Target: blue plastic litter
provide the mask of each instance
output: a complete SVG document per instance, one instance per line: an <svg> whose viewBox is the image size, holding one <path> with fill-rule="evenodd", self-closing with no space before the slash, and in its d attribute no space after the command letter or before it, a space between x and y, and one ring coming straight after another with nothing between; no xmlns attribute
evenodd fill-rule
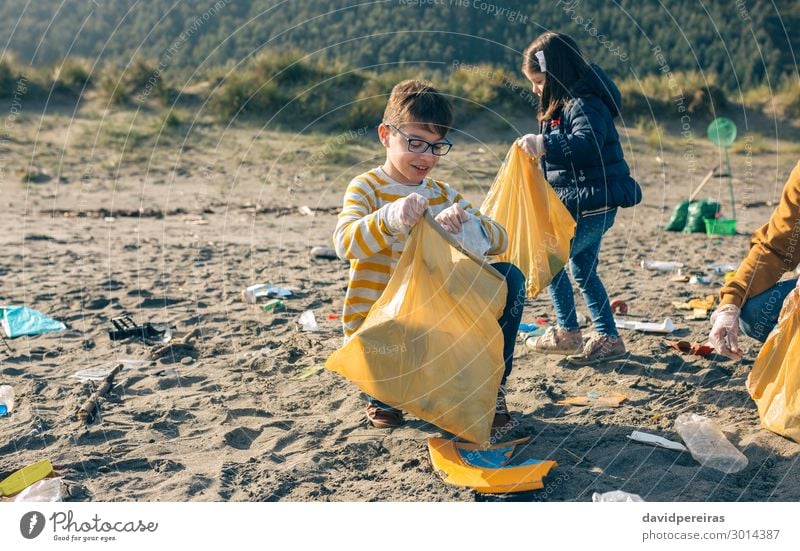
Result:
<svg viewBox="0 0 800 551"><path fill-rule="evenodd" d="M9 338L13 338L26 335L31 336L51 332L55 332L65 330L66 326L62 323L56 320L50 318L38 311L22 306L5 306L0 308L2 311L2 324L4 332Z"/></svg>
<svg viewBox="0 0 800 551"><path fill-rule="evenodd" d="M494 449L478 450L469 450L461 448L457 448L459 453L464 461L471 466L482 468L492 468L494 469L513 466L507 464L514 450L515 445L506 446ZM541 463L541 460L533 459L530 459L513 465L514 467Z"/></svg>
<svg viewBox="0 0 800 551"><path fill-rule="evenodd" d="M521 323L519 327L519 331L522 332L526 332L526 333L535 331L539 327L535 324L525 324Z"/></svg>

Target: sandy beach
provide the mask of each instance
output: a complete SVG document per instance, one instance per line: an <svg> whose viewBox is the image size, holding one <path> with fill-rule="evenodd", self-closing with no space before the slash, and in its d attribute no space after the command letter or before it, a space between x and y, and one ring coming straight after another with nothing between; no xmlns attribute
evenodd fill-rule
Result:
<svg viewBox="0 0 800 551"><path fill-rule="evenodd" d="M67 324L67 331L10 341L15 351L0 352L0 383L14 386L17 405L11 416L0 418L0 477L40 459L49 458L64 481L65 501L471 501L491 498L444 484L432 470L425 439L443 432L411 416L401 429L390 431L367 428L362 397L351 383L324 369L302 378L304 371L320 364L341 344L341 312L348 270L344 262L310 257L311 247L329 246L344 188L352 177L382 162L382 152L371 133L334 149L335 138L264 132L256 128L204 128L160 144L159 149L93 141L96 121L87 118L40 120L33 115L19 123L9 148L0 233L0 303L27 305ZM638 494L648 501L795 501L800 499L799 445L760 428L757 411L744 386L758 351L757 342L744 338L745 357L740 361L683 356L665 345L663 336L623 331L630 356L625 360L576 369L557 357L534 356L519 340L507 398L517 426L508 437L531 436L531 456L558 461L541 490L491 500L588 501L593 493L620 489ZM655 150L637 130L621 128L627 158L646 196L638 207L621 211L603 243L599 272L612 299L624 299L636 320L659 321L671 316L678 328L670 338L701 341L708 335L708 321L688 321L671 303L718 292L721 275L709 285L670 282L668 274L642 270L640 260L676 260L705 275L709 264L738 262L748 249L750 233L767 220L798 154L794 148L733 155L739 235L728 237L663 232L673 206L685 197L720 156L710 145L694 144L693 163L686 164L684 144L675 140ZM678 440L673 421L684 411L710 416L750 461L747 469L729 476L701 466L688 454L645 446L625 438L635 429ZM480 205L515 133L511 130L482 137L486 143L459 143L434 174ZM70 376L80 369L113 366L122 360L139 360L121 372L95 423L86 426L71 418L93 387ZM128 312L137 322L170 323L173 327L172 348L109 340L110 319ZM268 283L295 290L282 312L265 312L242 301L241 290L254 283ZM590 392L626 394L627 400L616 409L556 405L557 400ZM523 323L554 314L546 293L527 303ZM715 179L703 190L729 210L726 181ZM320 331L302 332L296 320L304 310L314 310ZM37 164L39 181L27 183L10 169L26 170ZM300 214L307 205L315 215Z"/></svg>

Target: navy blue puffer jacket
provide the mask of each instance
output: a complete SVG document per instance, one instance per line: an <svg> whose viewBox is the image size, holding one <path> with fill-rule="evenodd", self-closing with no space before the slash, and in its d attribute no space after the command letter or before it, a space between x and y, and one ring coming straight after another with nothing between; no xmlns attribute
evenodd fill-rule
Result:
<svg viewBox="0 0 800 551"><path fill-rule="evenodd" d="M591 65L591 69L581 80L574 84L571 90L572 98L567 106L555 114L553 120L541 123L540 129L543 134L546 152L541 161L543 173L574 218L592 211L605 208L633 206L641 201L642 193L638 183L631 177L628 165L624 159L618 133L612 119L620 114L621 94L613 82L597 65Z"/></svg>

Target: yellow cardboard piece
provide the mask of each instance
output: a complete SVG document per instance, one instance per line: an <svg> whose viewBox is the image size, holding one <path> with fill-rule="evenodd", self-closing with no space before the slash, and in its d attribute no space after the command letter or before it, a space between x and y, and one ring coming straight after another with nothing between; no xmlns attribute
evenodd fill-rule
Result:
<svg viewBox="0 0 800 551"><path fill-rule="evenodd" d="M590 406L595 407L619 407L621 403L627 399L626 395L618 393L612 393L605 396L581 396L571 397L558 401L557 404L562 405Z"/></svg>
<svg viewBox="0 0 800 551"><path fill-rule="evenodd" d="M20 492L29 486L46 477L54 471L50 459L46 459L27 466L13 473L0 482L0 496L10 496Z"/></svg>
<svg viewBox="0 0 800 551"><path fill-rule="evenodd" d="M511 446L512 450L509 457L513 454L513 449L516 445L528 441L528 437L487 447L441 438L428 438L428 447L434 470L447 484L472 488L481 493L496 494L519 492L544 488L543 478L553 468L559 465L554 461L543 461L532 464L494 468L473 466L466 461L460 450L465 452L500 449Z"/></svg>

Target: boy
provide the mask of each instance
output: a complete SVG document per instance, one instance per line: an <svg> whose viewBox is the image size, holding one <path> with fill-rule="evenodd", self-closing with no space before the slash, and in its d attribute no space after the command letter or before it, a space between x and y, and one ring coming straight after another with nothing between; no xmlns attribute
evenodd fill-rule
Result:
<svg viewBox="0 0 800 551"><path fill-rule="evenodd" d="M494 255L504 251L508 241L504 228L475 209L448 185L429 178L429 174L441 156L447 154L452 145L445 137L452 124L452 113L450 103L430 84L417 80L407 80L396 85L390 95L378 133L380 141L386 149L386 159L383 165L353 179L347 189L333 239L338 256L351 261L349 283L344 305L343 320L345 338L349 338L361 326L370 308L381 295L402 252L409 232L428 208L442 228L460 237L470 234L479 236L469 248L479 255ZM510 424L511 418L505 403L505 381L511 370L514 345L521 318L525 295L523 275L515 265L496 262L493 266L505 277L508 288L507 302L499 322L503 331L505 370L498 398L493 428L500 429ZM392 428L402 425L402 412L369 396L366 417L375 428Z"/></svg>

